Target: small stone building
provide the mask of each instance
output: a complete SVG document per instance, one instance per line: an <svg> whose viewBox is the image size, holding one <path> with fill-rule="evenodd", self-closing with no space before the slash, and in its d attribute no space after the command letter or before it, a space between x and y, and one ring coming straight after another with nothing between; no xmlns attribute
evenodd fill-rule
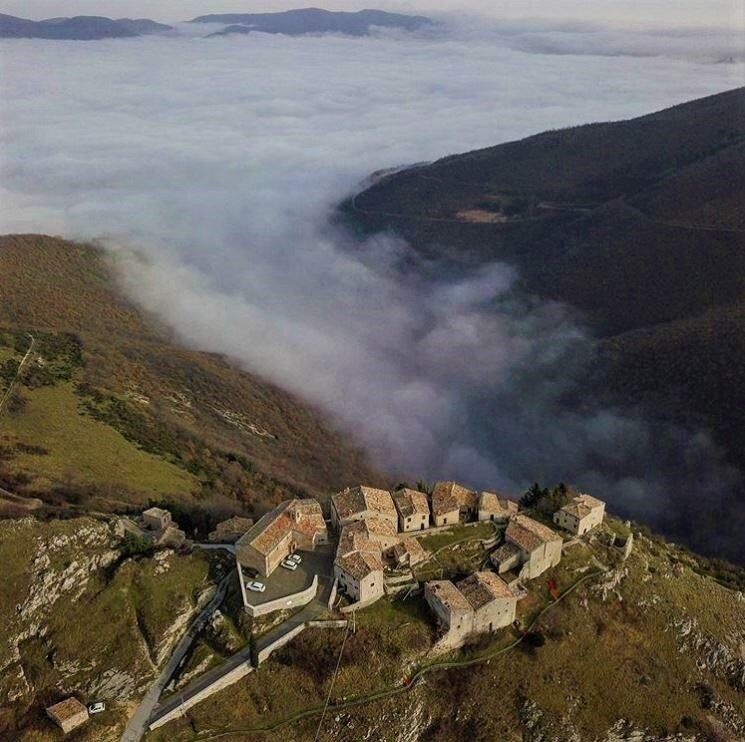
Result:
<svg viewBox="0 0 745 742"><path fill-rule="evenodd" d="M387 556L397 567L412 567L424 561L428 558L429 552L421 545L417 539L410 537L405 537L395 545L388 549Z"/></svg>
<svg viewBox="0 0 745 742"><path fill-rule="evenodd" d="M444 481L435 483L432 495L432 518L435 526L451 525L463 521L476 520L478 513L478 494L452 481Z"/></svg>
<svg viewBox="0 0 745 742"><path fill-rule="evenodd" d="M522 514L517 514L511 518L505 533L505 543L492 553L491 562L500 574L513 570L519 569L519 576L523 579L533 579L560 562L563 542L561 536L546 526Z"/></svg>
<svg viewBox="0 0 745 742"><path fill-rule="evenodd" d="M242 536L249 531L254 524L254 519L238 516L234 516L217 524L214 530L210 532L208 538L210 542L217 543L234 543Z"/></svg>
<svg viewBox="0 0 745 742"><path fill-rule="evenodd" d="M285 501L264 516L246 533L238 539L235 545L237 561L239 565L252 568L265 577L269 576L279 565L284 558L298 549L311 550L321 544L328 543L328 532L320 504L311 498Z"/></svg>
<svg viewBox="0 0 745 742"><path fill-rule="evenodd" d="M333 527L338 530L345 524L371 517L375 517L389 520L397 529L398 523L398 513L391 495L388 491L365 486L358 486L347 488L331 497L331 518Z"/></svg>
<svg viewBox="0 0 745 742"><path fill-rule="evenodd" d="M514 515L518 512L518 503L503 496L500 497L497 493L483 491L479 493L478 506L478 521L491 521L501 523L505 523Z"/></svg>
<svg viewBox="0 0 745 742"><path fill-rule="evenodd" d="M70 697L45 709L47 716L59 726L66 734L88 721L89 715L86 707L74 697Z"/></svg>
<svg viewBox="0 0 745 742"><path fill-rule="evenodd" d="M394 491L392 497L398 513L398 531L407 532L423 530L429 527L430 513L428 498L424 493L406 488Z"/></svg>
<svg viewBox="0 0 745 742"><path fill-rule="evenodd" d="M581 536L602 523L605 512L605 502L586 494L579 494L554 514L553 520L557 525L573 534Z"/></svg>
<svg viewBox="0 0 745 742"><path fill-rule="evenodd" d="M164 530L173 525L172 517L169 511L158 507L152 507L142 512L142 519L145 527L151 530Z"/></svg>
<svg viewBox="0 0 745 742"><path fill-rule="evenodd" d="M365 603L373 602L384 595L383 564L378 552L372 550L354 551L347 554L337 555L334 564L334 575L338 579L340 588L354 601Z"/></svg>
<svg viewBox="0 0 745 742"><path fill-rule="evenodd" d="M437 617L439 625L445 630L440 642L441 648L452 648L462 645L468 636L472 634L491 632L511 624L515 619L518 596L499 576L489 571L479 571L455 584L447 580L429 582L425 584L425 599Z"/></svg>

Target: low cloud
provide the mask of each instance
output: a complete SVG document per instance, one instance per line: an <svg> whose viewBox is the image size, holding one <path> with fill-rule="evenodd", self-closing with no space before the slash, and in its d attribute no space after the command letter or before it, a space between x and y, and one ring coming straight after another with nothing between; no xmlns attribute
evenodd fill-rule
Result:
<svg viewBox="0 0 745 742"><path fill-rule="evenodd" d="M470 273L443 275L427 264L419 272L398 270L409 247L395 236L378 236L358 245L328 226L329 211L371 171L517 138L549 128L636 115L738 85L743 67L677 59L604 56L591 63L575 54L552 57L474 36L416 39L285 38L258 35L249 39L148 38L77 44L17 40L3 45L0 231L54 232L72 238L101 240L117 257L125 287L142 305L157 312L191 344L230 355L264 376L326 408L389 469L409 478L450 476L477 485L519 489L534 479L579 481L626 512L639 514L680 533L666 514L671 495L704 471L702 486L721 500L734 477L708 439L648 422L627 410L592 409L568 402L578 391L573 384L593 345L565 307L521 294L512 268L496 263Z"/></svg>

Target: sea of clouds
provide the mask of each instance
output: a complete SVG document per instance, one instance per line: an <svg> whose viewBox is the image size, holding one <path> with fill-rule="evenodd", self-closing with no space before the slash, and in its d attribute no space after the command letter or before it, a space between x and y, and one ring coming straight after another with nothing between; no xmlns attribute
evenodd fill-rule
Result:
<svg viewBox="0 0 745 742"><path fill-rule="evenodd" d="M449 276L430 269L399 271L408 246L394 236L378 236L359 246L327 223L330 212L373 171L515 139L550 128L634 116L742 84L742 63L714 64L730 47L701 53L700 38L679 36L673 51L661 44L654 56L641 57L605 42L581 43L588 30L547 25L542 34L533 23L528 31L490 35L467 28L433 38L390 36L360 39L321 37L148 38L80 43L16 40L1 43L0 122L0 232L42 232L101 242L116 254L126 290L143 306L160 314L190 345L228 354L263 376L324 408L368 447L380 465L407 478L455 477L473 485L519 489L533 481L573 480L616 503L617 508L679 533L667 506L683 486L722 501L736 480L706 435L657 427L627 411L587 409L563 404L575 392L573 370L589 352L590 340L564 307L520 294L513 269L496 263L473 273ZM536 35L561 39L561 55L536 46ZM650 37L639 31L637 47L649 49Z"/></svg>

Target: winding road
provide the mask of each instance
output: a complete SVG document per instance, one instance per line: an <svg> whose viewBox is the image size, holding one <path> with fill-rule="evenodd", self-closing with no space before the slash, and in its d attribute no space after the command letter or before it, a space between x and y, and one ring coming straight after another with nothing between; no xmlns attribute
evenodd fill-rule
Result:
<svg viewBox="0 0 745 742"><path fill-rule="evenodd" d="M194 640L214 612L224 599L232 571L221 580L214 595L193 621L186 632L177 645L169 660L154 683L147 692L129 721L121 737L119 742L139 742L145 732L150 718L163 690L181 663Z"/></svg>

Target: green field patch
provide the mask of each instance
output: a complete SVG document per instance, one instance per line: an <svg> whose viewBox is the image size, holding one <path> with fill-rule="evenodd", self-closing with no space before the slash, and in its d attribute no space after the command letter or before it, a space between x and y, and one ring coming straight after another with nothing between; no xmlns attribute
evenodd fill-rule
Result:
<svg viewBox="0 0 745 742"><path fill-rule="evenodd" d="M70 383L24 391L27 401L23 409L14 415L3 415L0 419L0 440L12 444L19 441L26 450L16 450L12 460L5 463L11 470L28 472L35 478L30 488L42 491L51 485L67 484L71 486L77 484L96 485L109 488L117 498L144 500L150 496L167 494L188 495L196 489L198 482L192 475L173 464L140 449L107 424L93 419L81 410L78 399ZM40 447L47 452L42 455L27 452L29 445Z"/></svg>
<svg viewBox="0 0 745 742"><path fill-rule="evenodd" d="M424 536L418 539L422 546L429 551L434 551L442 547L463 539L472 538L489 539L494 533L494 527L492 523L488 521L482 521L480 522L459 524L448 529L429 536Z"/></svg>

